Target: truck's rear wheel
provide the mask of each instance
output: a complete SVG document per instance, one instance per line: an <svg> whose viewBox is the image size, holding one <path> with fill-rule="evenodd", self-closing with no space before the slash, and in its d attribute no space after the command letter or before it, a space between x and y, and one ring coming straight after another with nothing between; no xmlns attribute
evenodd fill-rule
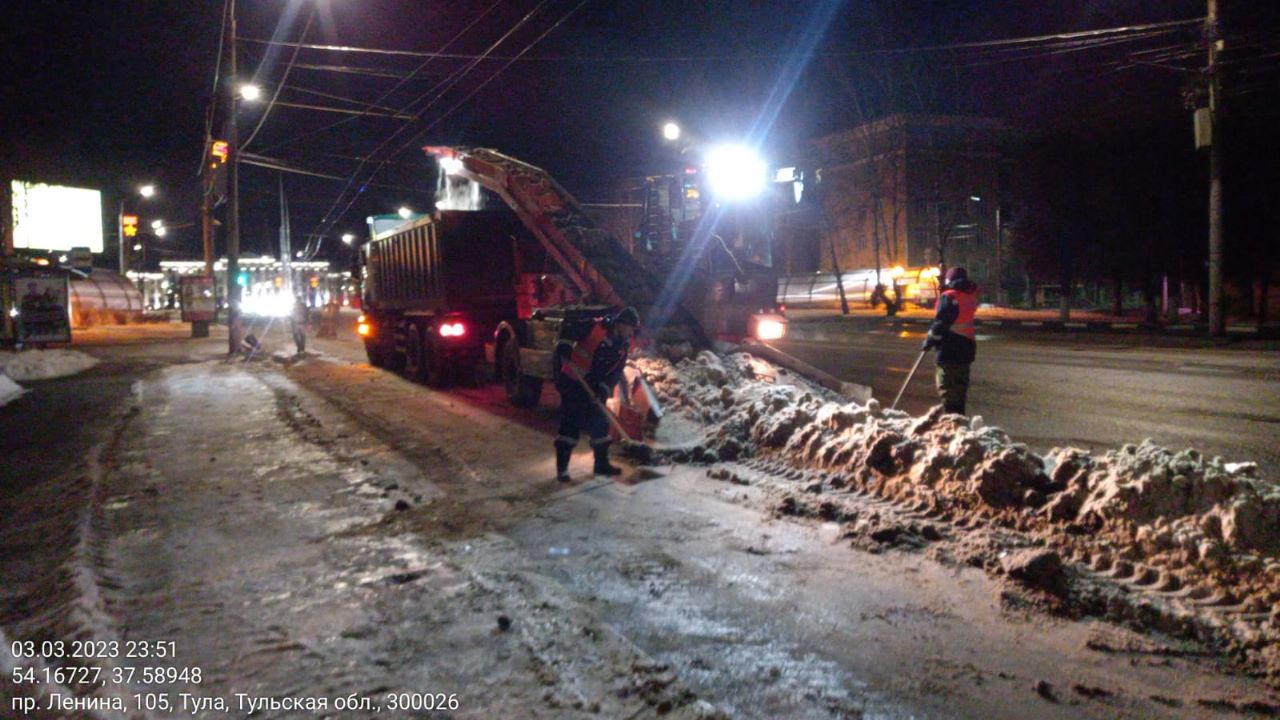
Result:
<svg viewBox="0 0 1280 720"><path fill-rule="evenodd" d="M531 408L538 405L542 390L542 379L522 374L519 353L519 345L516 340L511 339L503 344L501 357L502 373L507 398L515 407L524 408Z"/></svg>
<svg viewBox="0 0 1280 720"><path fill-rule="evenodd" d="M408 327L405 339L404 370L407 377L416 382L426 382L426 365L424 353L424 347L421 330L418 325L414 324Z"/></svg>
<svg viewBox="0 0 1280 720"><path fill-rule="evenodd" d="M450 369L443 355L436 340L432 339L423 343L423 380L431 387L443 387L449 385Z"/></svg>
<svg viewBox="0 0 1280 720"><path fill-rule="evenodd" d="M379 343L366 341L364 344L369 363L372 367L383 368L386 364L386 359L384 350Z"/></svg>
<svg viewBox="0 0 1280 720"><path fill-rule="evenodd" d="M404 370L406 362L405 354L397 350L393 344L382 344L381 351L384 362L384 367L393 372L400 372Z"/></svg>

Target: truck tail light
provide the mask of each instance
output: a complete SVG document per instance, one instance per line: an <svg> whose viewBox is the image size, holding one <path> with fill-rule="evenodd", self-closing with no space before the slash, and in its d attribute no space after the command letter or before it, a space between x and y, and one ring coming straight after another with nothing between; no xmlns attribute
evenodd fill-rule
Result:
<svg viewBox="0 0 1280 720"><path fill-rule="evenodd" d="M461 322L446 322L440 326L439 333L442 337L462 337L466 330L465 325Z"/></svg>
<svg viewBox="0 0 1280 720"><path fill-rule="evenodd" d="M368 337L372 331L372 326L368 321L365 315L358 316L356 329L359 336L364 337Z"/></svg>

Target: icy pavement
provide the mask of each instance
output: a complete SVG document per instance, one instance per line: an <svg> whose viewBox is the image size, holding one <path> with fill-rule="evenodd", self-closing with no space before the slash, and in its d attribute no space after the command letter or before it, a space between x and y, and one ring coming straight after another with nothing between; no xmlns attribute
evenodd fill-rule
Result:
<svg viewBox="0 0 1280 720"><path fill-rule="evenodd" d="M440 496L430 469L414 466L271 371L223 362L173 366L137 384L133 408L113 439L66 488L42 484L35 507L64 509L62 516L31 512L7 531L62 536L69 554L10 590L9 604L42 609L6 623L10 637L83 639L118 644L139 639L173 644L174 652L162 659L102 659L92 664L103 671L133 673L133 682L27 686L44 704L54 694L82 695L88 707L127 707L129 716L160 717L197 710L206 718L222 708L243 717L251 704L268 708L265 717L418 717L426 706L446 708L448 717L645 717L661 709L678 718L711 714L645 655L579 607L552 580L526 571L504 538L484 535L453 543L406 533L388 520ZM352 702L361 710L332 712Z"/></svg>

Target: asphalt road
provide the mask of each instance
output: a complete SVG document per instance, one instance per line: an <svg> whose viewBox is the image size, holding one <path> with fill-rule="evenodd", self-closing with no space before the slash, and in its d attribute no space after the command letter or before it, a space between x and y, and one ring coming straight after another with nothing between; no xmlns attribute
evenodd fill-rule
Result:
<svg viewBox="0 0 1280 720"><path fill-rule="evenodd" d="M1265 477L1275 480L1280 453L1280 354L1271 351L1226 347L1154 347L1147 338L1088 335L1071 336L1011 335L980 335L967 409L1040 452L1066 444L1100 451L1149 438L1172 449L1195 448L1209 456L1219 455L1228 461L1257 461ZM919 354L923 332L868 329L861 333L848 333L836 342L785 342L780 348L842 379L873 387L874 396L889 405ZM934 364L931 352L922 362L898 406L917 415L938 402L933 384Z"/></svg>

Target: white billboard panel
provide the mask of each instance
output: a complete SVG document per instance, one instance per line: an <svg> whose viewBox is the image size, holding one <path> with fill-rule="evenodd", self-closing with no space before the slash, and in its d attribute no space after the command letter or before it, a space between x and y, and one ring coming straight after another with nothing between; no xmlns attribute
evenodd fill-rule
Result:
<svg viewBox="0 0 1280 720"><path fill-rule="evenodd" d="M102 204L100 191L19 180L12 180L11 185L14 248L56 251L69 251L74 247L88 247L94 254L103 252Z"/></svg>

